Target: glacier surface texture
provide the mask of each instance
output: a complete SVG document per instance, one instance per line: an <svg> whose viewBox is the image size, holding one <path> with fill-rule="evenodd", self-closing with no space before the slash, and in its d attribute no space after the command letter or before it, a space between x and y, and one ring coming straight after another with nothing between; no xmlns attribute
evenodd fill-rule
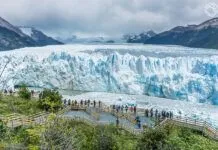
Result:
<svg viewBox="0 0 218 150"><path fill-rule="evenodd" d="M8 89L20 84L24 83L29 86L47 88L68 89L86 91L98 91L131 94L141 94L179 100L218 105L218 53L216 50L202 49L198 49L176 46L132 45L66 45L62 46L52 46L32 48L25 48L4 52L0 52L0 72L3 72L0 80L2 89Z"/></svg>

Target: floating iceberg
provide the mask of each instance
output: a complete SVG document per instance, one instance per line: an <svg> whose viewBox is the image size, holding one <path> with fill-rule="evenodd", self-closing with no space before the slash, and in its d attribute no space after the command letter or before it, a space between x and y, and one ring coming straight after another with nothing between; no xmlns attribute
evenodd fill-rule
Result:
<svg viewBox="0 0 218 150"><path fill-rule="evenodd" d="M0 69L4 70L0 82L1 88L12 88L16 85L23 83L33 87L66 89L86 91L105 92L146 95L171 99L218 105L218 53L216 50L204 49L197 49L178 46L165 46L143 45L75 45L53 46L20 49L4 52L0 52Z"/></svg>

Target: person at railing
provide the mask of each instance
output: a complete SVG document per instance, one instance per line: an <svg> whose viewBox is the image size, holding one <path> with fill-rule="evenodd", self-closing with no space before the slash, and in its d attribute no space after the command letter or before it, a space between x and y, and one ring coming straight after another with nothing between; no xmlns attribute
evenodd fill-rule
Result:
<svg viewBox="0 0 218 150"><path fill-rule="evenodd" d="M130 110L132 113L133 111L133 107L131 105Z"/></svg>
<svg viewBox="0 0 218 150"><path fill-rule="evenodd" d="M4 90L4 94L7 95L8 92L5 88Z"/></svg>
<svg viewBox="0 0 218 150"><path fill-rule="evenodd" d="M115 105L112 106L113 110L115 110Z"/></svg>
<svg viewBox="0 0 218 150"><path fill-rule="evenodd" d="M98 105L99 103L99 109L101 106L101 101L99 99Z"/></svg>
<svg viewBox="0 0 218 150"><path fill-rule="evenodd" d="M120 105L117 106L118 110L119 112L121 108L121 106Z"/></svg>
<svg viewBox="0 0 218 150"><path fill-rule="evenodd" d="M118 114L119 110L119 106L116 106L116 111Z"/></svg>
<svg viewBox="0 0 218 150"><path fill-rule="evenodd" d="M87 100L85 100L84 103L85 107L87 104Z"/></svg>
<svg viewBox="0 0 218 150"><path fill-rule="evenodd" d="M119 124L119 118L117 116L116 121L116 125L118 128Z"/></svg>
<svg viewBox="0 0 218 150"><path fill-rule="evenodd" d="M136 106L134 106L133 111L134 109L134 114L136 114Z"/></svg>
<svg viewBox="0 0 218 150"><path fill-rule="evenodd" d="M74 103L76 107L77 104L77 101L75 99Z"/></svg>
<svg viewBox="0 0 218 150"><path fill-rule="evenodd" d="M69 98L68 103L68 105L71 105L71 100Z"/></svg>
<svg viewBox="0 0 218 150"><path fill-rule="evenodd" d="M151 108L150 112L150 116L152 119L153 115L153 108Z"/></svg>
<svg viewBox="0 0 218 150"><path fill-rule="evenodd" d="M149 117L149 110L147 109L145 109L145 116L148 117Z"/></svg>
<svg viewBox="0 0 218 150"><path fill-rule="evenodd" d="M126 112L127 114L128 108L127 104L125 107Z"/></svg>
<svg viewBox="0 0 218 150"><path fill-rule="evenodd" d="M94 99L93 104L95 108L96 106L96 101Z"/></svg>
<svg viewBox="0 0 218 150"><path fill-rule="evenodd" d="M158 116L158 110L156 108L155 113L155 118L159 117Z"/></svg>
<svg viewBox="0 0 218 150"><path fill-rule="evenodd" d="M9 90L10 95L14 94L13 93L12 89Z"/></svg>
<svg viewBox="0 0 218 150"><path fill-rule="evenodd" d="M121 109L122 114L123 113L124 107L122 104Z"/></svg>
<svg viewBox="0 0 218 150"><path fill-rule="evenodd" d="M90 100L88 98L88 103L87 101L88 104L88 108L90 105Z"/></svg>
<svg viewBox="0 0 218 150"><path fill-rule="evenodd" d="M141 122L139 118L138 123L138 128L141 129Z"/></svg>
<svg viewBox="0 0 218 150"><path fill-rule="evenodd" d="M35 91L34 90L31 90L31 95L33 98Z"/></svg>
<svg viewBox="0 0 218 150"><path fill-rule="evenodd" d="M161 113L162 114L162 118L166 118L166 113L163 109Z"/></svg>
<svg viewBox="0 0 218 150"><path fill-rule="evenodd" d="M169 118L169 112L166 112L166 117Z"/></svg>
<svg viewBox="0 0 218 150"><path fill-rule="evenodd" d="M81 106L83 106L83 100L81 100L80 103Z"/></svg>
<svg viewBox="0 0 218 150"><path fill-rule="evenodd" d="M170 119L174 118L173 117L173 113L174 112L170 111Z"/></svg>
<svg viewBox="0 0 218 150"><path fill-rule="evenodd" d="M158 118L159 122L161 118L161 114L159 113L158 113Z"/></svg>
<svg viewBox="0 0 218 150"><path fill-rule="evenodd" d="M64 106L65 105L67 104L67 100L65 98L63 102L64 102Z"/></svg>

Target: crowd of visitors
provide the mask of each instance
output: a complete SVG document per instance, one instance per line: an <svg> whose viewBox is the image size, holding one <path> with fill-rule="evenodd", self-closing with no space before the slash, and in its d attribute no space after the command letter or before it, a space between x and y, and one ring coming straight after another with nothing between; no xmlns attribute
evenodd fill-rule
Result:
<svg viewBox="0 0 218 150"><path fill-rule="evenodd" d="M65 99L64 98L63 102L65 106L67 105L71 106L75 106L86 107L84 106L91 107L89 106L98 107L100 108L102 104L101 101L92 100L94 101L88 100L80 100L80 101L68 99L69 100Z"/></svg>

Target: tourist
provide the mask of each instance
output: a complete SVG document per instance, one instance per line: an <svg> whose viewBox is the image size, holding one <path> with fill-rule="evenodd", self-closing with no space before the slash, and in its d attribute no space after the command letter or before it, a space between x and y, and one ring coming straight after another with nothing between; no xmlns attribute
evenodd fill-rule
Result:
<svg viewBox="0 0 218 150"><path fill-rule="evenodd" d="M141 129L141 122L139 118L138 123L138 128Z"/></svg>
<svg viewBox="0 0 218 150"><path fill-rule="evenodd" d="M127 104L125 107L126 112L127 114L128 108Z"/></svg>
<svg viewBox="0 0 218 150"><path fill-rule="evenodd" d="M116 123L117 128L119 125L119 118L117 116Z"/></svg>
<svg viewBox="0 0 218 150"><path fill-rule="evenodd" d="M122 104L121 109L122 114L123 113L124 107Z"/></svg>
<svg viewBox="0 0 218 150"><path fill-rule="evenodd" d="M83 100L81 100L80 103L81 106L83 106Z"/></svg>
<svg viewBox="0 0 218 150"><path fill-rule="evenodd" d="M64 105L66 105L67 101L68 100L64 99Z"/></svg>
<svg viewBox="0 0 218 150"><path fill-rule="evenodd" d="M158 116L158 110L156 108L155 113L155 118L159 117Z"/></svg>
<svg viewBox="0 0 218 150"><path fill-rule="evenodd" d="M86 99L84 103L86 107L87 104L87 100Z"/></svg>
<svg viewBox="0 0 218 150"><path fill-rule="evenodd" d="M152 119L153 115L153 108L151 108L150 112L150 116Z"/></svg>
<svg viewBox="0 0 218 150"><path fill-rule="evenodd" d="M90 105L90 100L88 98L88 108Z"/></svg>
<svg viewBox="0 0 218 150"><path fill-rule="evenodd" d="M113 110L115 110L115 105L111 106L113 107Z"/></svg>
<svg viewBox="0 0 218 150"><path fill-rule="evenodd" d="M173 113L174 112L170 111L170 119L174 118L173 117Z"/></svg>
<svg viewBox="0 0 218 150"><path fill-rule="evenodd" d="M35 90L31 90L31 96L33 97L35 92L33 91Z"/></svg>
<svg viewBox="0 0 218 150"><path fill-rule="evenodd" d="M134 106L133 110L134 108L134 114L136 114L136 106Z"/></svg>
<svg viewBox="0 0 218 150"><path fill-rule="evenodd" d="M12 89L9 90L10 95L14 94L13 93Z"/></svg>
<svg viewBox="0 0 218 150"><path fill-rule="evenodd" d="M95 108L96 104L96 101L95 100L93 102Z"/></svg>
<svg viewBox="0 0 218 150"><path fill-rule="evenodd" d="M161 116L160 112L159 114L158 112L158 120L160 120Z"/></svg>
<svg viewBox="0 0 218 150"><path fill-rule="evenodd" d="M6 96L8 91L6 89L5 88L4 93Z"/></svg>
<svg viewBox="0 0 218 150"><path fill-rule="evenodd" d="M99 103L99 109L101 106L101 101L97 102Z"/></svg>
<svg viewBox="0 0 218 150"><path fill-rule="evenodd" d="M149 110L147 109L145 109L145 116L148 117L149 117Z"/></svg>
<svg viewBox="0 0 218 150"><path fill-rule="evenodd" d="M117 107L118 111L120 111L120 107L121 108L119 104Z"/></svg>
<svg viewBox="0 0 218 150"><path fill-rule="evenodd" d="M169 118L169 112L166 112L166 117Z"/></svg>
<svg viewBox="0 0 218 150"><path fill-rule="evenodd" d="M71 105L71 100L69 98L68 103L68 105Z"/></svg>
<svg viewBox="0 0 218 150"><path fill-rule="evenodd" d="M133 111L133 107L131 105L130 110L132 113Z"/></svg>
<svg viewBox="0 0 218 150"><path fill-rule="evenodd" d="M119 110L119 106L116 106L116 111L118 114Z"/></svg>

